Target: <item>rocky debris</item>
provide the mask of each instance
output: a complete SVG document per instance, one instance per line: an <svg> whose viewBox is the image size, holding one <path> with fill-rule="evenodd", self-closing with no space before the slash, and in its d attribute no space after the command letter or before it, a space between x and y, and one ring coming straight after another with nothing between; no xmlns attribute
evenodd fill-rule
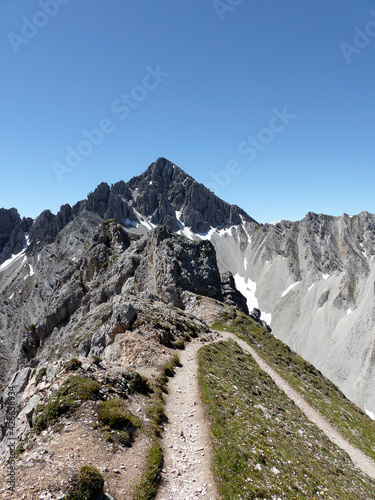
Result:
<svg viewBox="0 0 375 500"><path fill-rule="evenodd" d="M166 409L166 414L168 418L163 435L164 455L164 467L162 473L162 482L157 495L156 500L168 500L174 498L200 498L213 499L218 498L211 473L211 444L208 438L209 434L208 425L205 419L204 411L201 405L197 377L198 369L196 355L200 342L189 344L188 349L181 354L182 368L178 368L175 377L169 381Z"/></svg>

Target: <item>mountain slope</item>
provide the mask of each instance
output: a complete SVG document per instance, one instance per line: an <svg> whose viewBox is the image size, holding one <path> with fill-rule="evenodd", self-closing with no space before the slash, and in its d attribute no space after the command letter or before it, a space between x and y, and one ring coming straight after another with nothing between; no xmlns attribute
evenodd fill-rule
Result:
<svg viewBox="0 0 375 500"><path fill-rule="evenodd" d="M260 317L272 322L274 333L314 358L315 365L324 364L322 371L329 369L332 356L332 381L337 377L353 400L365 401L372 410L374 397L370 390L374 354L367 344L374 326L372 307L375 281L372 277L374 218L371 214L339 218L310 214L302 221L260 225L236 206L228 205L167 160L159 159L143 175L110 187L106 183L72 207L64 205L56 216L45 210L35 221L21 221L15 210L2 212L7 222L1 240L12 256L0 265L0 379L0 400L1 458L7 457L7 437L12 427L6 412L6 399L14 389L17 415L16 434L21 447L19 465L25 476L31 463L35 480L25 485L25 492L39 476L43 488L25 498L39 498L58 483L59 495L72 482L71 453L87 462L92 448L96 461L112 468L102 472L118 498L126 497L138 480L154 491L161 471L160 436L163 419L163 392L178 360L173 354L194 336L211 341L214 337L203 320L210 324L224 312L224 322L233 319L239 334L262 351L262 355L281 370L288 380L353 442L366 453L373 457L374 423L323 378L320 373L259 325ZM337 459L353 480L353 487L372 488L330 444L327 468ZM271 410L279 400L277 418L289 412L289 403L271 390L266 404ZM123 462L134 464L134 470L129 480L118 468L115 473L111 445ZM298 443L325 445L311 430L311 424L302 424L308 431L298 438ZM227 360L233 373L243 370L241 354L231 353ZM255 375L243 404L253 388L264 381L264 376L253 371ZM361 392L353 393L353 381L361 371ZM361 315L355 338L348 321ZM307 488L298 464L298 487ZM224 374L224 365L217 364L214 378ZM257 335L240 329L249 321ZM84 434L89 446L83 449L77 439ZM152 464L156 455L155 475L148 470L147 459ZM118 414L121 424L109 417L105 410ZM255 393L257 403L263 406L262 391ZM244 408L245 425L254 425ZM234 396L218 389L217 398ZM299 422L290 426L294 440ZM260 308L252 313L255 322L248 316L249 308ZM70 371L76 369L78 378L69 378ZM144 391L134 397L134 387ZM79 461L72 469L78 474ZM234 407L230 415L239 416ZM270 424L263 422L265 433ZM22 459L22 447L28 448ZM233 312L235 306L244 312ZM322 473L319 463L315 471Z"/></svg>
<svg viewBox="0 0 375 500"><path fill-rule="evenodd" d="M260 309L272 314L272 327L275 334L318 368L344 391L347 396L363 408L375 409L374 354L375 302L374 292L375 272L375 215L364 212L356 216L331 217L322 215L309 214L301 221L293 223L285 221L273 225L265 225L252 233L251 240L243 254L248 266L242 275L245 283L256 283L256 294ZM228 266L235 275L237 266Z"/></svg>
<svg viewBox="0 0 375 500"><path fill-rule="evenodd" d="M346 216L336 217L309 213L302 221L260 225L242 210L221 200L168 160L160 158L142 174L127 182L121 181L111 186L103 183L89 196L72 207L64 204L56 216L45 210L33 223L27 241L26 255L31 264L46 245L53 243L66 226L84 213L91 213L95 220L115 218L131 233L144 234L161 223L193 240L209 239L215 248L219 270L222 276L228 271L233 274L237 288L246 296L248 309L259 308L262 313L261 318L271 325L275 334L311 362L340 387L348 397L371 413L375 413L375 350L374 267L375 245L375 216L366 212L353 217ZM3 234L2 244L8 248L3 258L21 251L25 231L18 232L21 243L13 244L10 234L20 222L14 219Z"/></svg>

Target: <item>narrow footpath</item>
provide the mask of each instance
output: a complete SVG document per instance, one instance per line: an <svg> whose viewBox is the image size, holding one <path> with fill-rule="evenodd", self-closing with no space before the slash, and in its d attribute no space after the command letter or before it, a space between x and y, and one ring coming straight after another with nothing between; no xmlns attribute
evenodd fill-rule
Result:
<svg viewBox="0 0 375 500"><path fill-rule="evenodd" d="M163 434L164 468L162 472L162 480L156 500L190 500L200 498L210 500L216 500L220 498L217 492L211 470L211 463L212 455L209 425L205 416L198 383L198 351L203 344L198 339L186 344L186 349L180 353L180 359L183 366L176 369L176 375L169 381L165 412L168 418ZM262 359L260 355L244 341L232 333L221 331L220 336L216 341L231 339L238 343L241 348L252 356L262 370L268 374L276 384L333 443L348 453L355 466L375 480L375 462L354 446L321 414L306 401L301 394L292 387L287 381Z"/></svg>
<svg viewBox="0 0 375 500"><path fill-rule="evenodd" d="M306 399L285 380L280 374L264 361L258 353L244 341L231 332L220 331L220 334L226 339L232 339L238 343L244 351L249 352L260 368L268 374L282 391L300 408L310 421L311 421L337 446L344 450L350 457L353 463L366 474L375 480L375 462L347 440L325 417L306 401Z"/></svg>
<svg viewBox="0 0 375 500"><path fill-rule="evenodd" d="M205 417L198 384L198 365L197 352L203 344L199 339L186 344L186 348L179 355L182 367L176 369L176 375L169 380L165 412L168 418L163 435L164 467L162 474L162 482L157 495L157 500L187 500L200 498L210 500L215 500L219 498L217 494L211 470L211 442L208 422Z"/></svg>

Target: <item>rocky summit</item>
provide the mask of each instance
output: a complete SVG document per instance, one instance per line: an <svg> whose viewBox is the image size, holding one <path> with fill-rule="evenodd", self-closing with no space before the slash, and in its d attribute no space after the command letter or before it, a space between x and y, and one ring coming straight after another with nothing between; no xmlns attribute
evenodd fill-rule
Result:
<svg viewBox="0 0 375 500"><path fill-rule="evenodd" d="M138 458L159 439L164 416L160 406L167 379L178 362L173 353L194 337L213 342L216 334L209 326L220 319L232 319L235 328L243 327L246 318L262 338L280 339L299 354L314 366L305 371L318 369L343 391L346 396L373 418L375 411L375 215L364 212L356 216L335 217L310 213L301 221L260 224L238 207L225 202L168 160L159 157L142 175L110 185L102 183L85 199L72 206L64 204L56 215L47 210L34 219L20 217L16 209L0 209L0 383L0 457L5 460L10 454L6 443L11 429L6 402L12 390L18 418L15 432L22 449L39 449L49 435L50 425L72 427L72 436L91 435L87 422L105 439L105 447L94 452L110 463L113 449L129 459L126 450L143 424L148 430L134 445L138 451L132 456L134 471L131 480L116 483L117 498L132 498L128 485L143 482L143 476L135 470ZM65 492L77 488L78 467L72 480L65 458L60 465L62 478L55 495L43 498L64 498ZM126 399L129 412L125 427L116 425L104 411L107 404L118 409ZM71 454L63 434L44 453L57 453L58 446ZM42 498L30 494L32 482L24 489L25 499ZM70 422L74 415L86 422L82 428ZM43 492L51 492L46 474ZM143 493L136 498L154 498Z"/></svg>

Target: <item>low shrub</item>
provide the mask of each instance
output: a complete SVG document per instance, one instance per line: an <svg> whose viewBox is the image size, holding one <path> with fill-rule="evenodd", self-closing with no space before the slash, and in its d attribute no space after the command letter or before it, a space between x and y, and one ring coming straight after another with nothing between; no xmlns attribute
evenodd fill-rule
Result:
<svg viewBox="0 0 375 500"><path fill-rule="evenodd" d="M178 340L172 343L172 344L175 349L184 350L185 348L185 341L182 339L178 339Z"/></svg>
<svg viewBox="0 0 375 500"><path fill-rule="evenodd" d="M73 479L73 485L70 492L65 496L63 500L99 500L102 498L104 491L104 478L94 466L83 466L80 470L78 478Z"/></svg>
<svg viewBox="0 0 375 500"><path fill-rule="evenodd" d="M152 390L147 379L143 377L137 372L131 372L129 373L122 373L122 377L126 380L127 384L127 388L130 394L134 394L136 393L145 395L153 391Z"/></svg>
<svg viewBox="0 0 375 500"><path fill-rule="evenodd" d="M103 424L113 429L117 430L132 429L139 427L139 424L136 418L129 412L125 408L125 403L120 397L114 397L110 399L101 403L100 408L98 414L99 421Z"/></svg>

